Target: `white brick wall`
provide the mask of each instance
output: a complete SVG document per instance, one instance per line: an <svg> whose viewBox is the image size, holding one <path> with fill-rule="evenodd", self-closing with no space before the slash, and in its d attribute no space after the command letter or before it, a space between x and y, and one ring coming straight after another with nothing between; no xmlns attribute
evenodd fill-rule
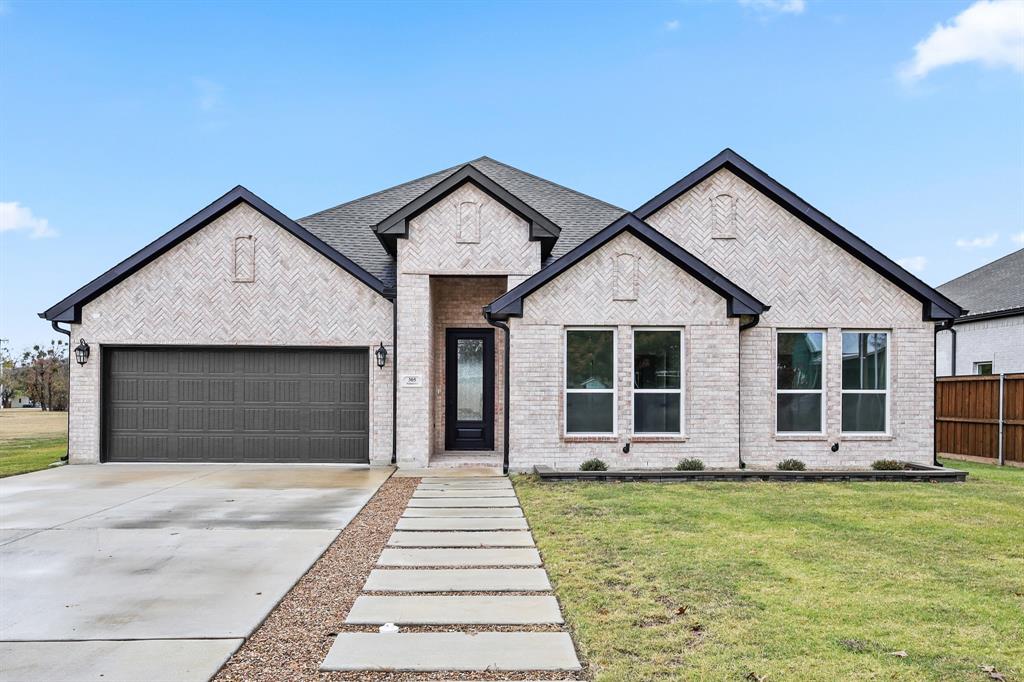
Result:
<svg viewBox="0 0 1024 682"><path fill-rule="evenodd" d="M391 303L245 203L228 212L83 307L81 324L72 325L72 339L85 338L93 348L90 360L84 367L72 362L71 393L70 450L72 463L97 462L100 456L100 383L103 345L174 344L362 347L372 350L382 341L391 354ZM379 371L370 352L370 456L373 463L388 463L391 456L392 362ZM255 241L255 282L233 283L233 238L251 234Z"/></svg>
<svg viewBox="0 0 1024 682"><path fill-rule="evenodd" d="M956 325L957 335L957 375L970 375L975 373L974 363L979 362L993 362L993 373L1017 373L1024 372L1024 315L1017 316L976 321ZM937 341L938 356L936 370L938 376L948 376L951 372L950 350L952 335L949 331L943 331L938 334Z"/></svg>
<svg viewBox="0 0 1024 682"><path fill-rule="evenodd" d="M742 333L742 450L749 465L770 466L787 457L798 457L810 465L862 466L883 457L930 464L933 450L933 323L921 321L923 305L728 170L721 170L649 218L650 223L771 307L757 327ZM827 433L813 438L776 437L774 430L775 329L808 328L827 330ZM840 435L840 334L842 329L879 329L891 331L891 433L890 437L844 437ZM736 239L712 238L712 200L723 193L736 197ZM840 450L833 454L828 446L839 441Z"/></svg>
<svg viewBox="0 0 1024 682"><path fill-rule="evenodd" d="M511 320L512 335L510 468L525 471L538 464L574 470L582 461L596 456L615 468L671 467L684 457L698 457L711 467L734 467L738 461L737 357L738 321L726 317L726 301L630 234L622 234L526 299L523 318ZM617 434L601 439L568 437L564 433L564 329L568 326L602 326L615 328L617 345ZM671 326L684 328L684 436L675 438L639 437L632 436L632 330L634 326ZM639 261L639 289L636 301L614 301L615 257L624 252L636 255ZM628 454L621 452L626 442L632 443Z"/></svg>

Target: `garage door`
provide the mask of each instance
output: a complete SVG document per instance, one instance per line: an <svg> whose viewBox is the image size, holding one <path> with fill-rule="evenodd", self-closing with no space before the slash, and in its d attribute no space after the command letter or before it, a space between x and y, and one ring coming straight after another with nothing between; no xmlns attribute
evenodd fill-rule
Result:
<svg viewBox="0 0 1024 682"><path fill-rule="evenodd" d="M233 349L169 347L165 348L107 348L104 353L104 453L107 461L254 462L368 462L368 350L255 348Z"/></svg>

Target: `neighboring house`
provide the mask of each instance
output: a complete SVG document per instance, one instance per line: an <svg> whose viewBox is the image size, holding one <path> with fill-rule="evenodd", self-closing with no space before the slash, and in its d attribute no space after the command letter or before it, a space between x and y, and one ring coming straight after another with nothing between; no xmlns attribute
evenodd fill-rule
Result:
<svg viewBox="0 0 1024 682"><path fill-rule="evenodd" d="M953 322L940 325L941 331L937 336L936 376L1014 373L1024 372L1024 248L939 286L938 290L966 308L965 314Z"/></svg>
<svg viewBox="0 0 1024 682"><path fill-rule="evenodd" d="M72 346L82 339L92 349L87 363L71 367L70 461L182 461L365 462L413 467L500 463L504 452L513 471L544 465L570 469L595 456L615 467L671 467L682 457L700 457L709 467L770 466L795 456L814 466L863 466L880 457L932 463L934 324L960 316L961 309L729 149L725 150L632 213L490 159L482 158L293 221L244 188L237 187L139 252L40 315L71 326Z"/></svg>

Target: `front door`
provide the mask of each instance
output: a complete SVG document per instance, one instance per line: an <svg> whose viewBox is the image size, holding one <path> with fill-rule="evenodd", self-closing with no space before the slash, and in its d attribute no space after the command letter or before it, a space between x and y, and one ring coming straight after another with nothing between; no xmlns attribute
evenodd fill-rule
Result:
<svg viewBox="0 0 1024 682"><path fill-rule="evenodd" d="M494 338L493 329L448 329L446 334L445 395L445 450L494 450Z"/></svg>

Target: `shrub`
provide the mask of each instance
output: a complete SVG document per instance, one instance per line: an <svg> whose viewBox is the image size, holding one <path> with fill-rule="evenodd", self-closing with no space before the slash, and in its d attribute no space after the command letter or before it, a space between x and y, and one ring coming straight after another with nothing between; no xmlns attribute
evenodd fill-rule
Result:
<svg viewBox="0 0 1024 682"><path fill-rule="evenodd" d="M597 458L593 458L582 463L579 467L580 471L607 471L608 468L605 462Z"/></svg>
<svg viewBox="0 0 1024 682"><path fill-rule="evenodd" d="M777 465L777 470L788 471L802 471L806 470L806 465L800 460L792 458L788 458L779 462Z"/></svg>
<svg viewBox="0 0 1024 682"><path fill-rule="evenodd" d="M704 463L700 460L696 458L684 458L679 461L675 468L679 471L700 471L705 469Z"/></svg>
<svg viewBox="0 0 1024 682"><path fill-rule="evenodd" d="M902 462L895 460L885 459L881 459L873 462L871 466L873 470L904 470L905 466Z"/></svg>

